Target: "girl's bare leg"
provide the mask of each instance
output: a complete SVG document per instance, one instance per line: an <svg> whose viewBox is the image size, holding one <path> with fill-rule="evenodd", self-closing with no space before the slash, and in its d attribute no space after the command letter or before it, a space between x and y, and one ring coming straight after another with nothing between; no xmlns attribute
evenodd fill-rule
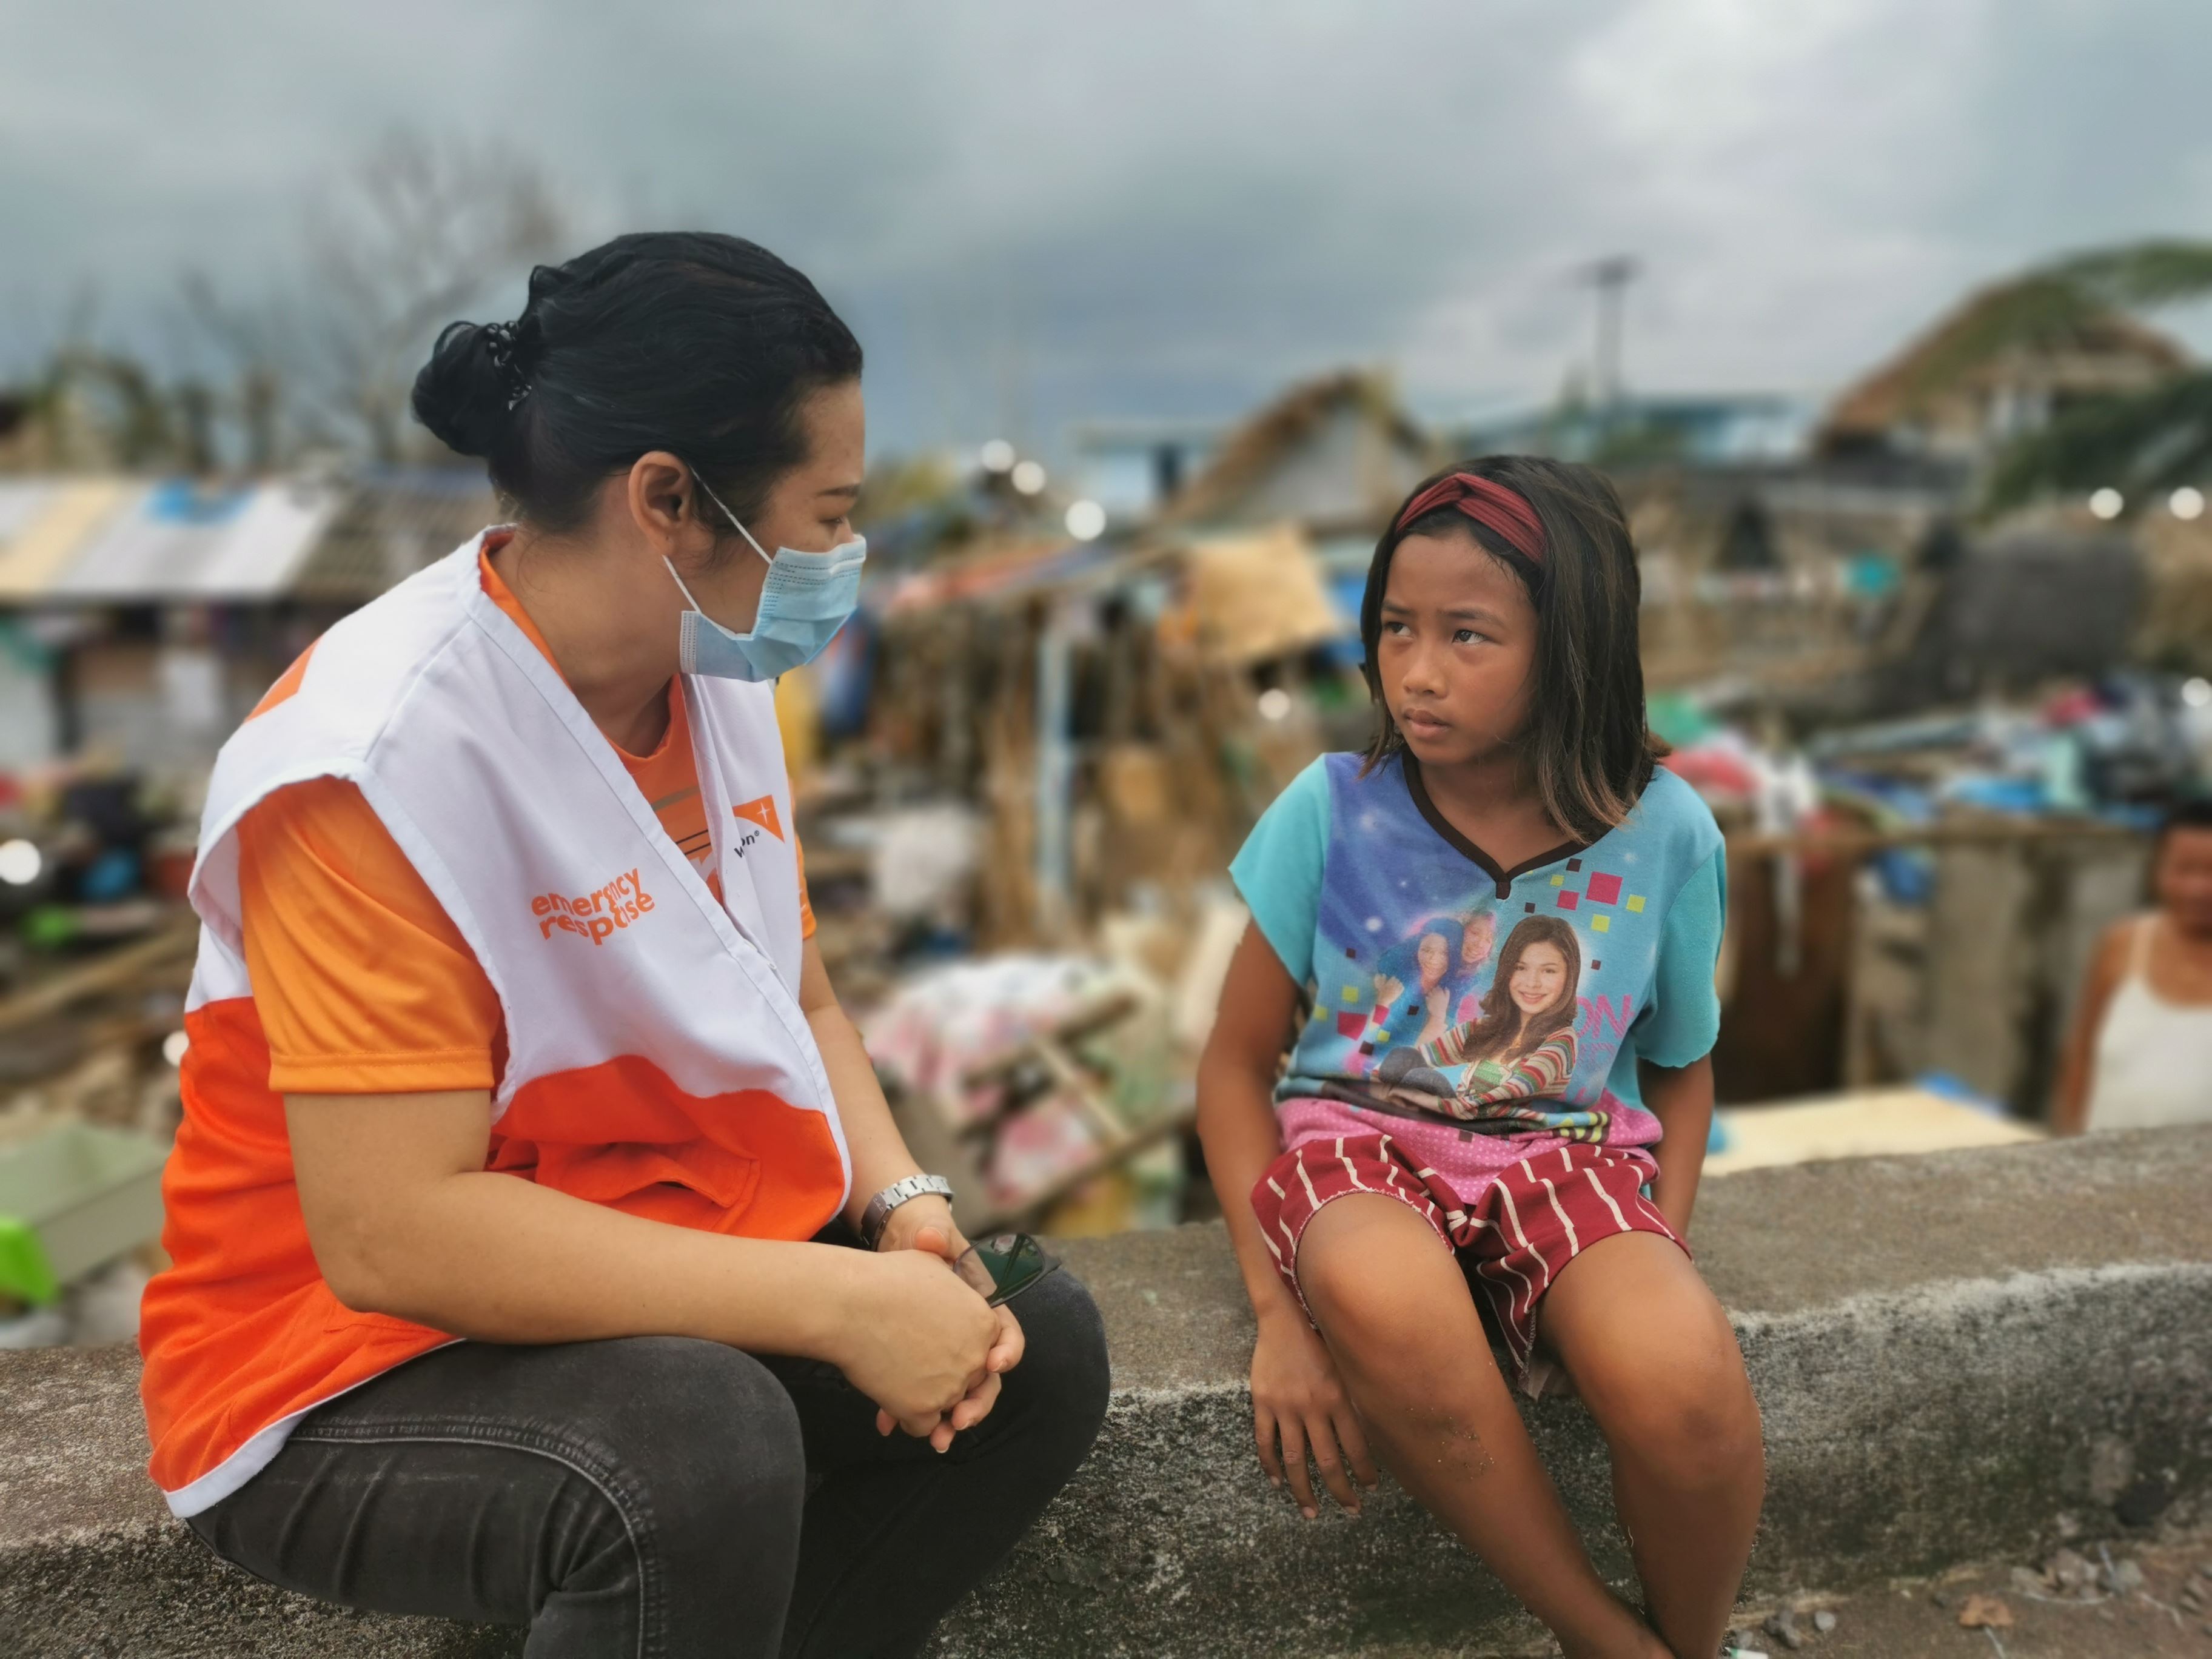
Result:
<svg viewBox="0 0 2212 1659"><path fill-rule="evenodd" d="M1617 1510L1627 1534L1654 1621L1676 1654L1705 1656L1715 1652L1728 1627L1762 1505L1765 1468L1759 1417L1731 1328L1717 1300L1682 1251L1662 1237L1638 1232L1598 1240L1563 1268L1540 1306L1540 1338L1559 1355L1611 1447Z"/></svg>
<svg viewBox="0 0 2212 1659"><path fill-rule="evenodd" d="M1473 1298L1452 1255L1419 1215L1394 1198L1356 1194L1328 1203L1307 1225L1297 1253L1300 1284L1377 1455L1419 1502L1446 1523L1560 1639L1566 1659L1668 1659L1659 1638L1598 1578L1538 1458L1491 1352Z"/></svg>

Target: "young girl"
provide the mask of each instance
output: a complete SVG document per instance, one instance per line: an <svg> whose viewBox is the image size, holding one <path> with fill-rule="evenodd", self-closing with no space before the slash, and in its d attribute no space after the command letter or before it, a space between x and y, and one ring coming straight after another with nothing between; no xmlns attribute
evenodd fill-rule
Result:
<svg viewBox="0 0 2212 1659"><path fill-rule="evenodd" d="M1707 1659L1722 1640L1758 1519L1764 1476L1759 1417L1730 1327L1684 1246L1708 1132L1724 865L1720 835L1692 791L1655 764L1644 714L1635 557L1618 499L1594 472L1538 458L1500 457L1464 464L1416 490L1377 544L1360 619L1380 732L1367 754L1324 756L1270 808L1231 867L1255 918L1232 967L1200 1075L1200 1128L1259 1325L1250 1378L1262 1467L1316 1516L1308 1452L1337 1502L1354 1513L1380 1460L1556 1632L1569 1659ZM1522 1384L1562 1364L1612 1449L1616 1502L1643 1586L1641 1611L1616 1598L1595 1572L1539 1462L1486 1337L1487 1316ZM1406 1007L1355 1020L1373 965L1431 916L1492 908L1514 924L1474 1030L1414 1053L1427 1022ZM1548 1078L1503 1111L1468 1108L1542 1053Z"/></svg>

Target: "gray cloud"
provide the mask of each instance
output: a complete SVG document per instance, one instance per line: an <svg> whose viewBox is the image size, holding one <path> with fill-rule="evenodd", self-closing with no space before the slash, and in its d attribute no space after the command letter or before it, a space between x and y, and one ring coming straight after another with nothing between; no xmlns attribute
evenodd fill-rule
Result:
<svg viewBox="0 0 2212 1659"><path fill-rule="evenodd" d="M853 316L871 350L877 432L887 447L976 437L1009 421L1049 444L1083 414L1231 413L1291 376L1347 360L1394 362L1411 392L1435 406L1546 397L1586 350L1589 305L1567 273L1594 254L1632 250L1649 268L1631 311L1631 379L1664 388L1831 386L1921 324L1966 285L2057 249L2119 236L2212 229L2212 137L2195 70L2212 48L2212 11L2183 0L1365 0L1365 3L1127 0L1109 9L979 0L757 7L670 0L646 13L571 0L459 6L413 0L336 9L247 0L183 8L81 0L9 10L0 28L0 362L23 360L81 283L96 281L111 328L148 330L185 264L208 267L242 292L283 276L308 194L391 127L501 137L543 161L592 232L683 221L751 234L809 270Z"/></svg>

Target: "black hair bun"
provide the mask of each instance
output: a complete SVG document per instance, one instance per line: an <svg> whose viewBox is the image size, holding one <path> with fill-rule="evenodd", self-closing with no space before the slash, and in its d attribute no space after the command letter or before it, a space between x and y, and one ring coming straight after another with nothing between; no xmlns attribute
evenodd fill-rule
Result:
<svg viewBox="0 0 2212 1659"><path fill-rule="evenodd" d="M439 336L429 361L416 377L411 402L416 417L447 447L462 456L490 457L501 446L513 421L512 331L503 325L483 325L462 321L451 324Z"/></svg>
<svg viewBox="0 0 2212 1659"><path fill-rule="evenodd" d="M457 453L483 459L493 489L515 517L548 532L574 531L588 522L601 489L649 449L672 448L699 469L741 520L751 520L774 483L805 458L805 434L797 418L803 400L817 389L857 380L864 366L860 344L807 278L755 243L715 233L635 233L530 275L528 301L512 323L455 324L441 334L414 386L412 406L422 424Z"/></svg>

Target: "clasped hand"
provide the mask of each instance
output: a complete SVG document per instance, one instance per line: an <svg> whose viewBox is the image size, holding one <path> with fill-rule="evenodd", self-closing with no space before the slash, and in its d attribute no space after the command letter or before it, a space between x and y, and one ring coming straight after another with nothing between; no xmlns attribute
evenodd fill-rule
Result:
<svg viewBox="0 0 2212 1659"><path fill-rule="evenodd" d="M1020 1326L1007 1308L988 1305L989 1279L972 1257L959 1265L969 1247L942 1199L924 1196L894 1210L878 1244L878 1259L868 1277L872 1291L851 1333L850 1352L841 1363L849 1379L878 1404L877 1427L882 1435L898 1428L944 1452L957 1433L980 1424L997 1402L1003 1375L1020 1362L1025 1341Z"/></svg>

